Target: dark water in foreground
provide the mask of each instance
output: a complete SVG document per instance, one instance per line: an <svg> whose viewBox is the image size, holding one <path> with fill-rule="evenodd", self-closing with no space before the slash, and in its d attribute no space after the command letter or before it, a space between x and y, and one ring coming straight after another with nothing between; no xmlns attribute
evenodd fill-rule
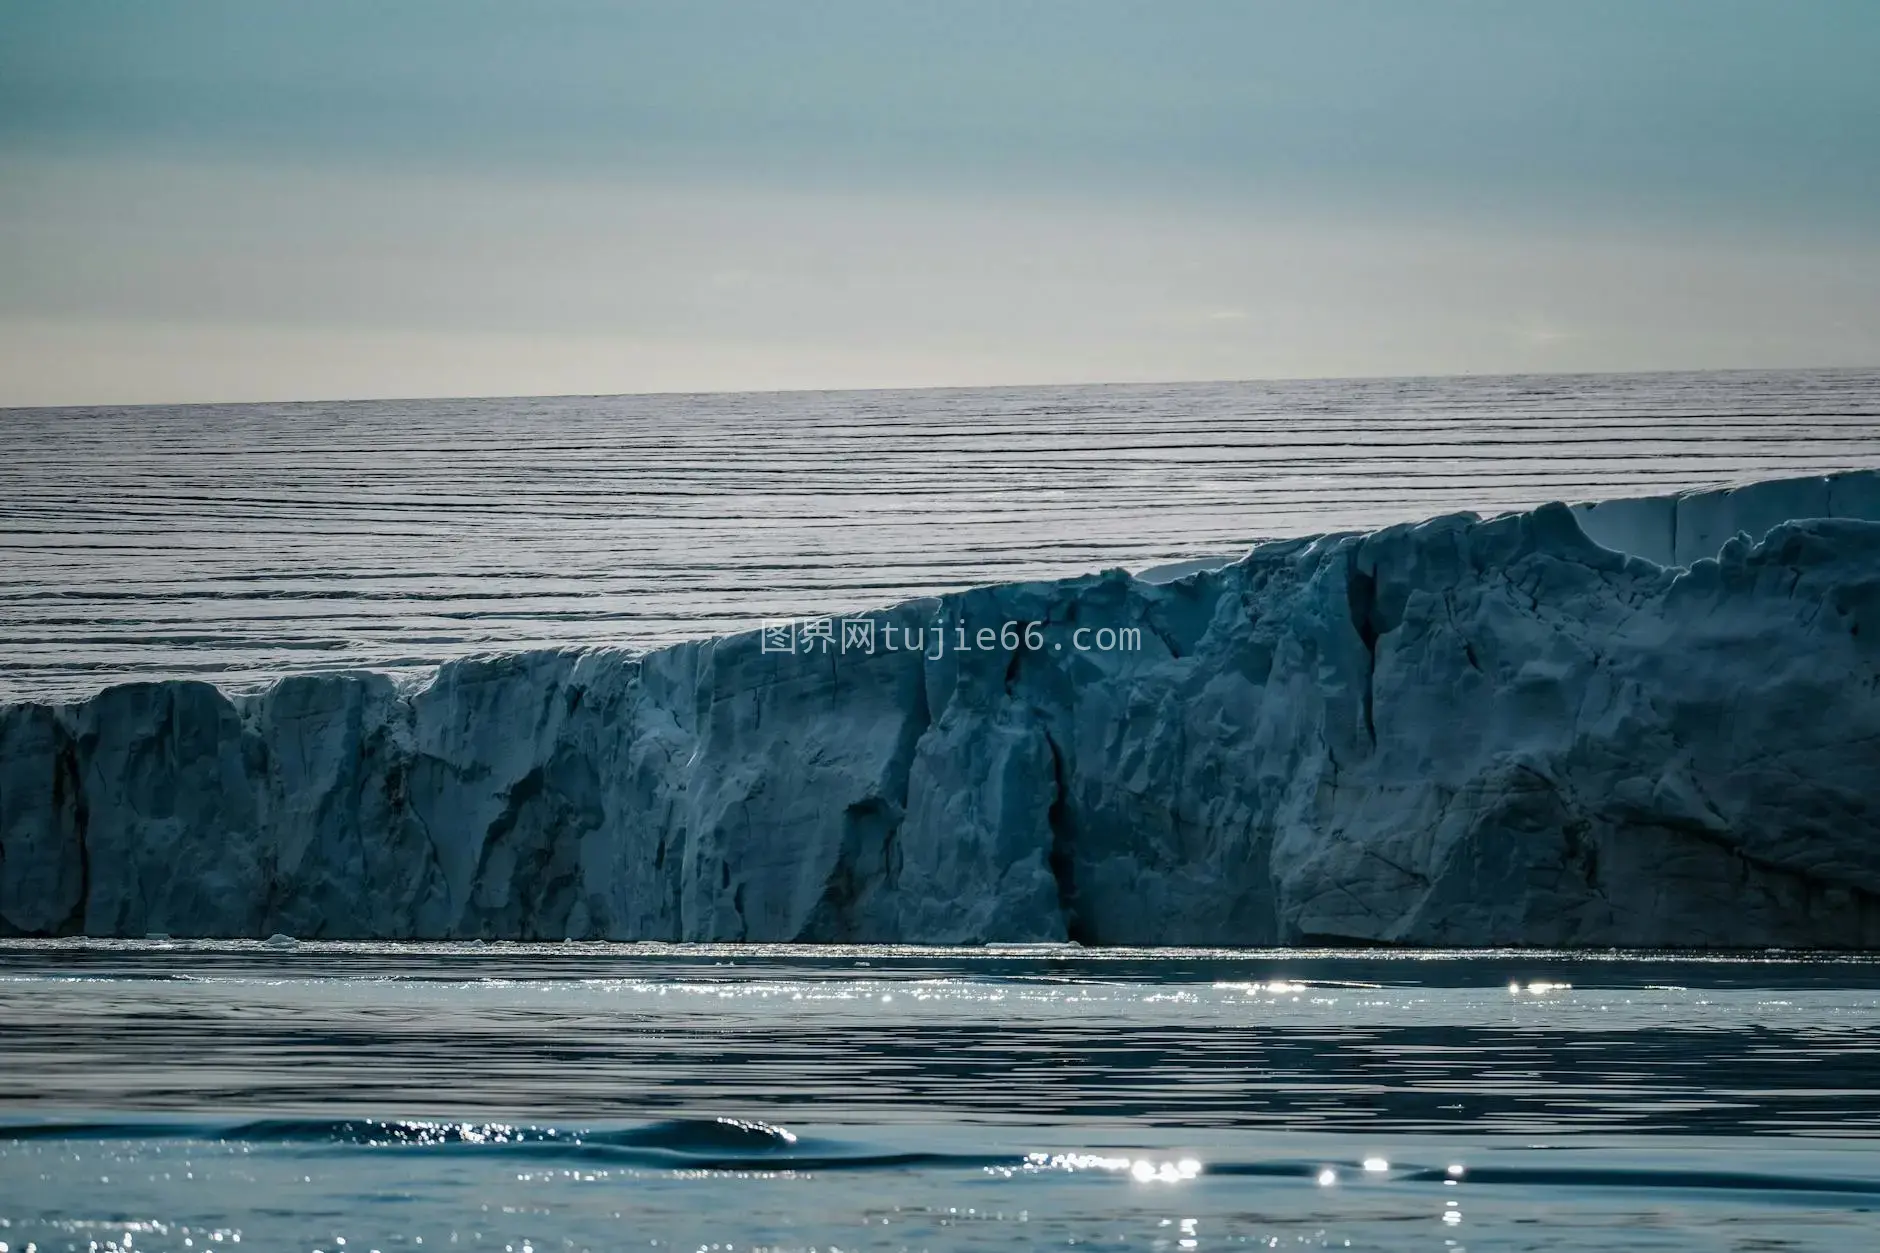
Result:
<svg viewBox="0 0 1880 1253"><path fill-rule="evenodd" d="M1034 1249L1871 1249L1880 1247L1880 957L1771 956L1698 959L1644 955L1119 952L560 945L316 945L0 942L0 1250L407 1249Z"/></svg>

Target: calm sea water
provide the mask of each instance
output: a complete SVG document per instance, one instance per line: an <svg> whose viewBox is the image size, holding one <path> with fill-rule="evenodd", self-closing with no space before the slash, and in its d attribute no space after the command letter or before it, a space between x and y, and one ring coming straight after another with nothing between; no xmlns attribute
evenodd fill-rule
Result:
<svg viewBox="0 0 1880 1253"><path fill-rule="evenodd" d="M0 942L0 1239L10 1250L405 1249L963 1250L968 1249L1872 1249L1880 1246L1880 960L1872 957L1138 951L332 944Z"/></svg>
<svg viewBox="0 0 1880 1253"><path fill-rule="evenodd" d="M752 626L764 618L848 610L990 581L1058 576L1242 549L1257 538L1370 526L1460 509L1482 511L1880 464L1880 371L1544 377L0 411L0 698L78 696L122 678L200 676L240 688L289 672L368 666L412 671L466 652L605 643L637 648Z"/></svg>

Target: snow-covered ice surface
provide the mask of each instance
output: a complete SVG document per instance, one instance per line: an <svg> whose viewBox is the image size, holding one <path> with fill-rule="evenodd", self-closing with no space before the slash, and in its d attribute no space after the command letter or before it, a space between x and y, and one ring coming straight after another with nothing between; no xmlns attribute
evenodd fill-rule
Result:
<svg viewBox="0 0 1880 1253"><path fill-rule="evenodd" d="M1375 527L1467 508L1481 512L1880 465L1880 370L1811 372L1348 381L772 395L381 402L0 412L0 699L75 698L124 679L197 677L248 691L284 674L364 667L407 673L466 654L581 644L641 649L746 629L764 618L884 604L989 583L1057 578L1112 566L1140 569L1209 553L1241 553L1256 539Z"/></svg>
<svg viewBox="0 0 1880 1253"><path fill-rule="evenodd" d="M1880 947L1880 478L1865 472L1608 509L1553 506L1486 519L1459 514L1364 534L1265 543L1234 564L1157 583L1110 573L974 589L877 611L874 650L774 653L755 631L652 651L548 651L449 663L417 691L376 673L304 675L234 698L203 682L124 684L81 702L0 707L0 925L31 934L941 942L1052 940L1145 945L1380 941L1428 944ZM1714 557L1668 566L1598 545L1580 523L1614 543L1684 549L1698 532L1723 539ZM1800 501L1817 515L1748 535Z"/></svg>

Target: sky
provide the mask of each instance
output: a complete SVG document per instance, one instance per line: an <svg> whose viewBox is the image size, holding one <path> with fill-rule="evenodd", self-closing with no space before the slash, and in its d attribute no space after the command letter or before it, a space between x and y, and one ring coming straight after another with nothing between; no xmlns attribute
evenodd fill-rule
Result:
<svg viewBox="0 0 1880 1253"><path fill-rule="evenodd" d="M641 3L454 0L0 0L0 405L870 387L1880 364L1880 4L1870 0L927 0L647 0Z"/></svg>

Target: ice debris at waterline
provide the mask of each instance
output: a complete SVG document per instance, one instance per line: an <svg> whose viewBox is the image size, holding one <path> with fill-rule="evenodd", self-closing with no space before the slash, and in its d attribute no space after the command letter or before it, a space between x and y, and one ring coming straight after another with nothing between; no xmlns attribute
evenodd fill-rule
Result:
<svg viewBox="0 0 1880 1253"><path fill-rule="evenodd" d="M1652 500L1432 522L1259 546L1238 562L1156 583L1115 571L1054 582L983 588L874 612L875 648L777 653L758 632L630 654L543 652L449 663L417 692L370 673L300 676L236 699L202 683L127 684L76 703L0 708L0 932L99 935L556 938L1261 944L1345 940L1454 945L1880 946L1880 475L1865 473Z"/></svg>

